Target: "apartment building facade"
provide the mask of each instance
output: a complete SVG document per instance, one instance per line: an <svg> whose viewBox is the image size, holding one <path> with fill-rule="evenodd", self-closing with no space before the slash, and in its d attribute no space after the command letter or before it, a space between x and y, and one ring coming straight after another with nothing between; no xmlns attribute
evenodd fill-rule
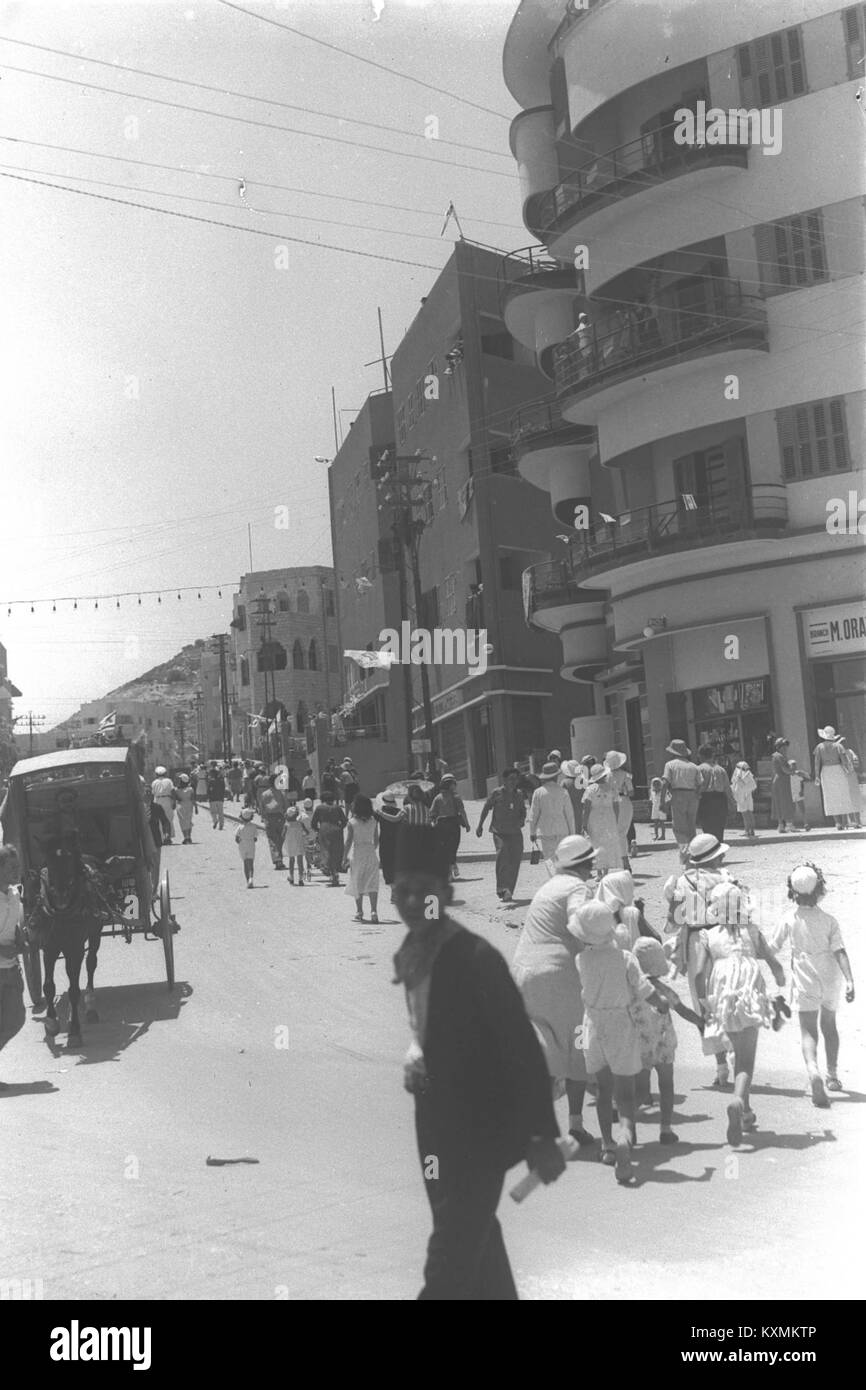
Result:
<svg viewBox="0 0 866 1390"><path fill-rule="evenodd" d="M133 743L143 733L145 737L146 767L148 771L159 764L171 769L180 763L180 749L177 731L176 707L167 703L127 699L122 696L114 697L109 696L84 703L75 714L45 734L45 746L39 751L50 751L56 748L84 746L96 736L100 722L112 713L116 713L116 727L123 739Z"/></svg>
<svg viewBox="0 0 866 1390"><path fill-rule="evenodd" d="M769 732L784 732L799 763L806 766L820 725L833 723L866 758L866 610L857 499L863 495L864 410L862 328L864 253L862 123L849 119L866 51L865 7L804 0L793 17L784 0L718 6L706 0L672 0L661 25L657 8L605 0L587 6L523 0L512 23L503 53L506 84L523 109L512 124L511 145L520 173L524 223L541 244L541 257L505 295L504 322L538 357L563 420L594 432L598 459L615 493L612 505L596 493L591 449L541 431L525 442L519 466L571 531L567 557L527 569L527 607L533 622L557 633L577 666L597 658L605 631L606 657L593 682L595 710L630 756L639 783L660 772L670 737L712 742L730 761L761 758ZM726 140L682 142L681 111L710 111L776 114L777 149L755 141L756 121L729 120ZM601 626L574 624L588 611L577 595L603 604ZM577 297L559 284L576 267L583 279ZM576 752L585 737L579 720L573 731Z"/></svg>
<svg viewBox="0 0 866 1390"><path fill-rule="evenodd" d="M499 770L516 758L539 757L553 745L567 742L570 719L581 710L582 689L562 680L559 644L548 634L526 626L522 590L522 571L552 550L559 530L543 495L520 476L509 432L511 417L521 402L535 402L550 390L536 363L534 350L513 338L500 315L501 253L461 240L427 295L391 361L397 479L418 478L427 483L418 551L423 611L417 613L411 582L407 584L407 618L423 629L486 631L486 660L428 667L436 750L453 771L464 794L480 796L497 783ZM426 734L418 680L412 708L414 737ZM387 479L379 491L387 511Z"/></svg>
<svg viewBox="0 0 866 1390"><path fill-rule="evenodd" d="M233 599L233 618L231 624L231 691L232 749L237 755L262 756L263 719L273 720L280 713L281 756L305 751L307 727L320 711L328 712L340 697L340 660L333 570L325 565L249 572L242 577ZM276 756L277 744L269 750Z"/></svg>

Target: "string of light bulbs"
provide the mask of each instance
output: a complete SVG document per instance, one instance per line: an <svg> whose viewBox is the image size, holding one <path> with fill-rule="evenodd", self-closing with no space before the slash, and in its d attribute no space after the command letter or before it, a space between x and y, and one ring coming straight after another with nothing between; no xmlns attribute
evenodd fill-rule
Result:
<svg viewBox="0 0 866 1390"><path fill-rule="evenodd" d="M82 595L51 598L34 598L0 601L0 609L6 607L7 617L12 617L14 608L28 608L31 613L50 607L52 612L58 612L58 606L70 607L73 612L92 603L96 611L101 605L108 606L113 599L116 610L121 608L121 599L136 599L136 606L141 606L144 598L156 597L157 603L161 605L164 597L168 598L174 594L177 601L182 601L184 593L195 593L199 601L204 593L215 592L221 599L224 589L232 590L233 582L229 581L221 584L206 584L186 586L170 586L152 590L134 590L115 593Z"/></svg>

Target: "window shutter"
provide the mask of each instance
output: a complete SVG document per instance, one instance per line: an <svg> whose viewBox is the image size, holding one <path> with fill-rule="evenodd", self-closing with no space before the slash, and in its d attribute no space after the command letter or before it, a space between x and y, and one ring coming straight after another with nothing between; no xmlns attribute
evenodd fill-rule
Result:
<svg viewBox="0 0 866 1390"><path fill-rule="evenodd" d="M837 471L847 471L850 467L847 445L847 433L843 398L838 398L830 401L829 408L835 465Z"/></svg>
<svg viewBox="0 0 866 1390"><path fill-rule="evenodd" d="M783 476L786 481L795 479L797 475L795 440L794 429L794 408L788 407L777 412L776 423L783 469Z"/></svg>
<svg viewBox="0 0 866 1390"><path fill-rule="evenodd" d="M755 228L755 245L758 264L760 281L765 295L777 293L779 277L776 265L774 230L773 224L762 224Z"/></svg>
<svg viewBox="0 0 866 1390"><path fill-rule="evenodd" d="M843 13L843 25L847 54L848 78L863 78L863 59L866 52L866 9L859 4L846 9Z"/></svg>
<svg viewBox="0 0 866 1390"><path fill-rule="evenodd" d="M827 280L828 276L823 229L823 222L820 210L806 214L805 218L807 243L810 249L810 259L814 280L821 281Z"/></svg>
<svg viewBox="0 0 866 1390"><path fill-rule="evenodd" d="M825 407L823 403L817 403L812 408L817 465L819 474L831 471L829 448L829 441L827 435L827 424Z"/></svg>
<svg viewBox="0 0 866 1390"><path fill-rule="evenodd" d="M809 415L808 407L798 407L796 411L796 432L799 457L799 471L801 476L813 476L813 462Z"/></svg>

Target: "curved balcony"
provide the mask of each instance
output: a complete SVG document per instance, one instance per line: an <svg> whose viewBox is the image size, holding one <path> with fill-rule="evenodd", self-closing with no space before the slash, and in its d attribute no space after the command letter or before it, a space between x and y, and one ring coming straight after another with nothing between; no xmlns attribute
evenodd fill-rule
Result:
<svg viewBox="0 0 866 1390"><path fill-rule="evenodd" d="M611 523L596 525L592 530L575 534L566 557L534 566L523 573L526 616L540 608L560 606L567 602L581 602L587 594L580 586L590 575L660 556L742 540L782 537L788 528L787 490L782 483L745 486L716 499L700 501L688 494L619 515Z"/></svg>
<svg viewBox="0 0 866 1390"><path fill-rule="evenodd" d="M560 341L566 329L574 323L573 300L585 299L584 275L569 264L553 259L544 247L532 246L513 252L501 259L497 274L498 301L501 315L513 337L536 352L553 333L553 341ZM546 331L538 332L539 321L547 316Z"/></svg>
<svg viewBox="0 0 866 1390"><path fill-rule="evenodd" d="M527 198L523 217L529 230L539 238L549 239L573 227L592 214L634 195L659 186L697 170L719 167L747 168L750 147L742 144L710 145L676 145L673 138L674 124L653 131L606 152L553 188Z"/></svg>
<svg viewBox="0 0 866 1390"><path fill-rule="evenodd" d="M563 418L559 404L554 400L527 403L514 412L509 423L512 450L519 463L523 455L534 451L566 445L579 445L591 448L596 447L596 430L589 426L573 424Z"/></svg>
<svg viewBox="0 0 866 1390"><path fill-rule="evenodd" d="M601 335L593 324L578 330L553 350L554 379L557 399L568 398L569 411L577 402L601 392L607 393L604 402L593 401L594 410L630 393L619 388L632 379L718 353L747 350L769 351L769 338L766 305L759 295L744 294L736 282L713 282L700 308L647 306L640 320L627 304L621 311L619 324Z"/></svg>
<svg viewBox="0 0 866 1390"><path fill-rule="evenodd" d="M559 43L578 21L599 5L607 2L607 0L566 0L565 15L549 43L548 48L555 57Z"/></svg>

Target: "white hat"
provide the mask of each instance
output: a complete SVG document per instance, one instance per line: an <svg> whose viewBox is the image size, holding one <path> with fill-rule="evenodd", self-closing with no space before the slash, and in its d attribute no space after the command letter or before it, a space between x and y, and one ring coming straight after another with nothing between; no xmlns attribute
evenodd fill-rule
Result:
<svg viewBox="0 0 866 1390"><path fill-rule="evenodd" d="M555 749L550 751L548 755L548 759L556 758L561 761L563 756L560 749Z"/></svg>
<svg viewBox="0 0 866 1390"><path fill-rule="evenodd" d="M560 870L586 863L595 858L598 852L587 837L580 835L571 835L563 838L554 853L553 860L555 867Z"/></svg>
<svg viewBox="0 0 866 1390"><path fill-rule="evenodd" d="M560 767L558 763L551 761L547 761L544 765L541 771L538 775L541 781L553 780L558 777L560 773Z"/></svg>
<svg viewBox="0 0 866 1390"><path fill-rule="evenodd" d="M748 895L738 884L729 881L721 883L714 888L711 894L707 908L707 922L718 924L741 925L749 922L751 918Z"/></svg>
<svg viewBox="0 0 866 1390"><path fill-rule="evenodd" d="M594 783L599 782L610 775L610 769L600 764L594 764L591 768L589 774L589 779L590 783Z"/></svg>
<svg viewBox="0 0 866 1390"><path fill-rule="evenodd" d="M793 870L789 879L790 886L795 893L807 895L813 893L818 884L818 874L810 865L801 865Z"/></svg>
<svg viewBox="0 0 866 1390"><path fill-rule="evenodd" d="M577 775L580 769L580 764L574 759L563 761L560 771L567 778L572 779Z"/></svg>
<svg viewBox="0 0 866 1390"><path fill-rule="evenodd" d="M621 751L611 750L605 754L604 760L604 766L613 771L617 770L624 766L627 761L627 755Z"/></svg>
<svg viewBox="0 0 866 1390"><path fill-rule="evenodd" d="M824 728L818 728L818 735L823 739L835 739L837 735L834 726L829 725Z"/></svg>
<svg viewBox="0 0 866 1390"><path fill-rule="evenodd" d="M603 945L613 940L615 936L615 919L610 909L597 900L592 900L579 908L576 914L575 936L589 945Z"/></svg>
<svg viewBox="0 0 866 1390"><path fill-rule="evenodd" d="M695 836L689 844L688 849L688 857L693 864L701 864L710 862L727 853L730 847L726 844L721 842L714 836L708 833L702 833Z"/></svg>
<svg viewBox="0 0 866 1390"><path fill-rule="evenodd" d="M166 768L163 766L157 766L155 769L155 776L166 776Z"/></svg>
<svg viewBox="0 0 866 1390"><path fill-rule="evenodd" d="M661 943L652 937L642 936L633 945L632 952L645 975L664 978L670 973L670 962Z"/></svg>

